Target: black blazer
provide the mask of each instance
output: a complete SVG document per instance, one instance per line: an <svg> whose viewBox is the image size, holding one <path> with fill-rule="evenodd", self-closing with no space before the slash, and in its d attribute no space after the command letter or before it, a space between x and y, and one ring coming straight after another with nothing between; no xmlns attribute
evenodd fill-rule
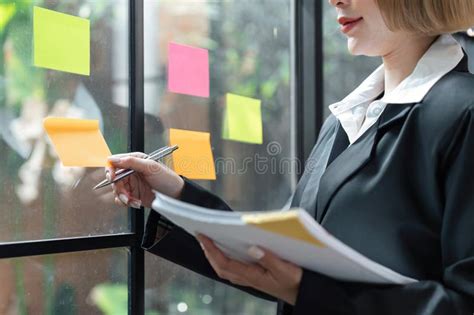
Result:
<svg viewBox="0 0 474 315"><path fill-rule="evenodd" d="M320 180L319 191L314 193L315 209L309 209L324 228L346 244L370 258L400 273L421 281L407 285L376 285L339 281L305 269L295 307L285 306L284 314L378 314L473 314L474 308L474 76L467 72L467 56L457 67L439 80L421 102L414 104L388 104L378 121L361 137L337 157L325 170ZM206 260L196 240L180 228L174 227L165 237L156 237L161 218L153 211L148 220L143 246L151 252L205 275L219 280ZM222 200L187 180L183 193L183 200L202 206L230 210ZM332 114L325 122L315 147L308 161L317 161L339 123ZM293 204L297 206L310 176L306 170L294 195ZM257 291L241 288L260 297L271 298Z"/></svg>

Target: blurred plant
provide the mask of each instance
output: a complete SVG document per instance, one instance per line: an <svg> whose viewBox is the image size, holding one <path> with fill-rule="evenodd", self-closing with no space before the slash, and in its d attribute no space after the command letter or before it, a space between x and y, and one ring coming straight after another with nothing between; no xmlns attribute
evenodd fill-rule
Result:
<svg viewBox="0 0 474 315"><path fill-rule="evenodd" d="M264 122L273 122L282 115L282 111L287 109L286 99L289 94L291 71L290 66L291 62L290 49L290 3L285 0L274 1L262 0L261 1L229 2L222 2L222 8L220 18L222 43L218 49L223 50L223 63L224 68L220 76L226 78L226 87L229 92L249 97L257 98L263 100L262 117Z"/></svg>
<svg viewBox="0 0 474 315"><path fill-rule="evenodd" d="M128 315L128 288L126 284L121 284L103 283L94 287L90 293L90 297L91 301L95 304L104 315ZM158 311L145 311L145 315L159 315Z"/></svg>
<svg viewBox="0 0 474 315"><path fill-rule="evenodd" d="M103 283L98 285L93 288L90 294L91 301L95 304L104 315L128 315L128 289L127 285L123 284L117 284Z"/></svg>
<svg viewBox="0 0 474 315"><path fill-rule="evenodd" d="M0 3L0 30L3 30L15 13L16 8L14 3Z"/></svg>
<svg viewBox="0 0 474 315"><path fill-rule="evenodd" d="M60 314L77 315L77 306L75 298L75 289L71 284L67 283L61 283L58 287L56 291L55 300L54 298L53 314Z"/></svg>

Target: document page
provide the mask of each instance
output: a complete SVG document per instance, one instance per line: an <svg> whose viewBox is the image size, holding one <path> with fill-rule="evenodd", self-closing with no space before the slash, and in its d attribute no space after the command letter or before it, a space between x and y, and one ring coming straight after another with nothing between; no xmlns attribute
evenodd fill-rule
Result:
<svg viewBox="0 0 474 315"><path fill-rule="evenodd" d="M253 245L268 249L283 259L310 270L315 271L340 280L382 284L405 284L418 281L404 276L384 266L373 261L352 249L331 235L322 227L303 209L296 208L285 211L231 212L204 208L190 204L156 193L156 198L152 205L153 209L194 236L200 233L210 237L223 252L230 257L247 262L255 261L247 253L247 249Z"/></svg>

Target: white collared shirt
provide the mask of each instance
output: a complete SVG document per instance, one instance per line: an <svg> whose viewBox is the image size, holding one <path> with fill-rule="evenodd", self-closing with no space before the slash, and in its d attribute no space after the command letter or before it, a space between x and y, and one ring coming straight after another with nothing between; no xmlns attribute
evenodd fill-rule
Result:
<svg viewBox="0 0 474 315"><path fill-rule="evenodd" d="M461 45L450 35L446 34L439 37L430 47L418 62L413 72L406 78L390 93L385 95L379 100L374 100L384 92L384 66L382 65L378 68L351 93L341 101L330 105L329 109L340 122L347 135L351 145L369 129L378 119L388 104L420 103L429 91L443 76L456 67L464 55Z"/></svg>

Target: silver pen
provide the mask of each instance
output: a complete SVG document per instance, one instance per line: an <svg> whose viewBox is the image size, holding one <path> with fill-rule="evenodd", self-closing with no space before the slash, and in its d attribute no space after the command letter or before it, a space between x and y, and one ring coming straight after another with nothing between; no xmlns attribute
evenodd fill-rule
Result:
<svg viewBox="0 0 474 315"><path fill-rule="evenodd" d="M93 189L95 190L101 188L105 187L114 183L134 173L136 171L129 169L120 169L115 173L115 177L111 182L106 179L97 184ZM154 151L148 155L145 159L150 159L156 161L170 154L175 151L178 147L179 146L175 145L170 147L168 146L164 147Z"/></svg>

